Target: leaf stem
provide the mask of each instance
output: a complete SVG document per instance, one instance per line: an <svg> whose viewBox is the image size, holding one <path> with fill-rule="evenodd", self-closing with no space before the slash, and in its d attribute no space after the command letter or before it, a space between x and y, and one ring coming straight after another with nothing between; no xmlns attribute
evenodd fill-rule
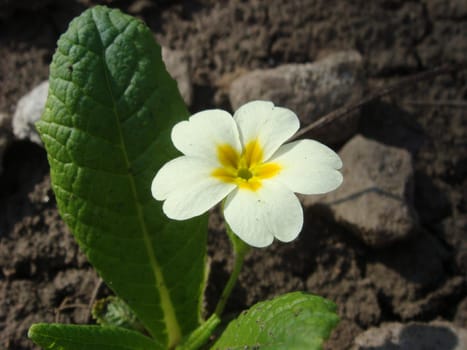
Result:
<svg viewBox="0 0 467 350"><path fill-rule="evenodd" d="M224 310L225 306L236 283L239 275L243 266L245 256L251 248L239 238L231 229L226 222L226 230L232 244L234 252L234 266L231 274L217 304L214 314L220 318Z"/></svg>
<svg viewBox="0 0 467 350"><path fill-rule="evenodd" d="M176 347L176 350L196 350L206 343L209 338L215 329L221 322L220 318L215 314L214 314L190 334L188 338L180 345Z"/></svg>

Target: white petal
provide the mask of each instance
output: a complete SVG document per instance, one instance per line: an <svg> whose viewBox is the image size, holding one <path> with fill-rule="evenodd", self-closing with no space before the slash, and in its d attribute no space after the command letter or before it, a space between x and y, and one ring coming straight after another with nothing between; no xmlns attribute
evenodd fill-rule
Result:
<svg viewBox="0 0 467 350"><path fill-rule="evenodd" d="M281 165L281 172L273 179L282 183L294 192L305 194L322 194L333 190L340 186L343 180L341 173L337 170L342 167L342 162L338 155L332 150L326 146L314 140L301 140L281 146L279 150L271 157L270 161Z"/></svg>
<svg viewBox="0 0 467 350"><path fill-rule="evenodd" d="M207 179L204 181L192 184L192 186L186 187L171 193L165 201L163 205L163 212L170 218L176 220L185 220L200 215L204 213L213 207L228 195L235 187L235 185L221 182L214 179Z"/></svg>
<svg viewBox="0 0 467 350"><path fill-rule="evenodd" d="M235 184L227 184L216 179L210 175L215 165L204 159L200 158L181 156L165 164L159 171L153 181L151 188L153 196L159 200L165 200L163 207L163 211L169 218L177 220L183 220L197 216L205 212L222 200L235 188Z"/></svg>
<svg viewBox="0 0 467 350"><path fill-rule="evenodd" d="M209 159L217 159L217 145L228 144L241 153L241 145L237 126L231 115L228 112L218 109L204 111L197 113L190 117L188 121L183 121L175 125L172 131L171 137L175 147L184 154L188 156L192 156L201 157Z"/></svg>
<svg viewBox="0 0 467 350"><path fill-rule="evenodd" d="M266 160L288 139L299 129L299 121L295 113L288 109L280 107L275 107L272 102L264 101L252 101L242 106L235 112L234 117L239 129L242 142L245 145L253 140L258 139L263 149L264 160Z"/></svg>
<svg viewBox="0 0 467 350"><path fill-rule="evenodd" d="M170 193L180 188L195 182L199 182L209 175L215 165L207 160L193 157L181 156L170 161L160 168L152 182L151 189L153 197L158 200L165 200Z"/></svg>
<svg viewBox="0 0 467 350"><path fill-rule="evenodd" d="M263 181L261 188L255 192L244 189L236 189L228 196L224 206L224 214L227 222L235 233L244 241L248 244L255 247L264 247L270 245L275 237L281 241L286 242L291 241L297 237L302 228L303 222L303 211L297 197L288 189L281 184L273 181Z"/></svg>

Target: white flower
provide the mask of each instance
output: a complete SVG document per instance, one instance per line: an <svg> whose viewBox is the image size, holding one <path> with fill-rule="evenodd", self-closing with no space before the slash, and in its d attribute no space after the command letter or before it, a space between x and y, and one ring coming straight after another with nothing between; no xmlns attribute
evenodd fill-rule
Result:
<svg viewBox="0 0 467 350"><path fill-rule="evenodd" d="M232 117L228 112L218 109L202 111L175 125L171 135L174 145L183 155L167 163L159 170L152 183L152 194L158 200L164 201L163 210L170 219L183 220L197 216L207 211L225 198L224 216L234 233L251 246L262 247L270 245L275 238L287 243L297 237L303 226L303 210L294 192L304 194L322 194L336 189L342 182L341 168L342 163L338 155L328 147L314 140L302 140L284 144L299 128L299 121L296 115L288 109L274 106L272 102L254 101L241 106Z"/></svg>

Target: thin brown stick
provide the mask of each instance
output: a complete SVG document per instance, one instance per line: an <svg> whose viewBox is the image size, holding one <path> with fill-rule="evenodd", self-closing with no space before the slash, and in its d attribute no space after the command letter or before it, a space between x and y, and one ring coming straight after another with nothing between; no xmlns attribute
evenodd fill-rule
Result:
<svg viewBox="0 0 467 350"><path fill-rule="evenodd" d="M467 108L467 101L457 100L426 100L428 101L420 100L407 100L409 101L404 101L403 104L426 107L439 107L460 108Z"/></svg>
<svg viewBox="0 0 467 350"><path fill-rule="evenodd" d="M70 299L69 297L65 297L62 301L60 305L54 310L55 312L55 322L58 323L59 321L60 313L61 315L62 311L70 309L82 308L86 308L88 306L85 304L75 303L67 304Z"/></svg>
<svg viewBox="0 0 467 350"><path fill-rule="evenodd" d="M60 312L69 309L83 308L87 308L87 304L75 303L73 304L69 304L61 306L57 311Z"/></svg>
<svg viewBox="0 0 467 350"><path fill-rule="evenodd" d="M88 304L88 308L86 320L86 323L90 323L92 318L92 308L97 298L99 292L104 283L103 279L99 277Z"/></svg>
<svg viewBox="0 0 467 350"><path fill-rule="evenodd" d="M297 132L292 138L292 140L299 138L314 129L321 128L339 119L341 119L355 112L359 108L368 103L397 91L400 91L416 83L426 80L432 79L439 75L450 73L459 69L459 67L451 65L447 65L436 68L404 78L397 82L387 87L382 88L368 95L355 103L344 106L333 111L320 118L313 123L306 126Z"/></svg>

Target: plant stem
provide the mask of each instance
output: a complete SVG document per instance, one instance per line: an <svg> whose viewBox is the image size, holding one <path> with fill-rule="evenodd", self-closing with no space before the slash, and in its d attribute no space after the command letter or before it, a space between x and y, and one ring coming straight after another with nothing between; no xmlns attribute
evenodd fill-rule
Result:
<svg viewBox="0 0 467 350"><path fill-rule="evenodd" d="M222 293L214 313L220 318L223 311L225 307L227 301L234 287L240 273L243 265L245 256L249 251L250 247L235 235L228 225L226 223L226 230L232 244L234 252L234 266L232 272Z"/></svg>
<svg viewBox="0 0 467 350"><path fill-rule="evenodd" d="M213 332L220 322L220 318L214 313L212 316L191 333L187 339L181 345L177 346L176 350L196 350L206 343Z"/></svg>

